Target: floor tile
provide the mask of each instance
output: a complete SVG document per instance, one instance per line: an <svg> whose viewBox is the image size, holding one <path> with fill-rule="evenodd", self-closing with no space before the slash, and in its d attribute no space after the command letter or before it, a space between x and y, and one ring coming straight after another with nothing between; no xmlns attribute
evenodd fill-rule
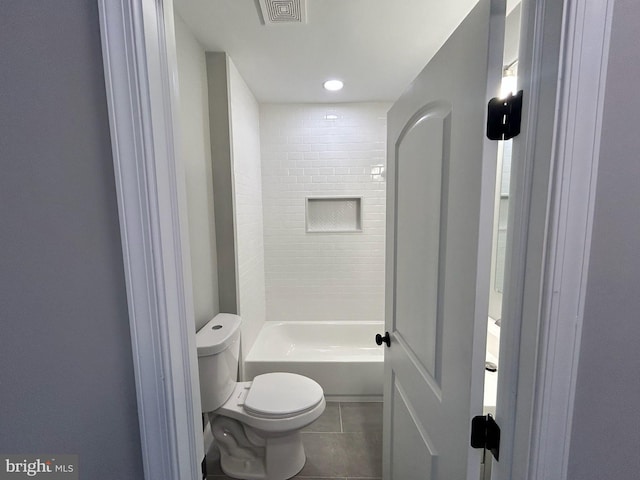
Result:
<svg viewBox="0 0 640 480"><path fill-rule="evenodd" d="M216 478L226 478L226 477L220 466L219 453L213 450L216 448L214 446L207 454L205 458L207 471L207 478L211 477Z"/></svg>
<svg viewBox="0 0 640 480"><path fill-rule="evenodd" d="M302 438L307 459L305 465L299 475L302 477L345 477L347 466L347 455L343 434L337 433L303 433Z"/></svg>
<svg viewBox="0 0 640 480"><path fill-rule="evenodd" d="M336 402L331 402L326 404L325 412L314 422L310 425L303 429L303 432L341 432L339 404Z"/></svg>
<svg viewBox="0 0 640 480"><path fill-rule="evenodd" d="M381 480L382 432L382 405L377 403L328 403L324 413L319 419L303 431L302 438L307 458L305 465L300 473L293 478L300 480ZM228 480L232 477L225 476L215 455L207 455L208 480Z"/></svg>
<svg viewBox="0 0 640 480"><path fill-rule="evenodd" d="M341 434L345 443L347 456L346 468L345 472L347 477L359 477L370 478L381 477L382 473L382 436L381 432L369 432L365 433L347 433Z"/></svg>
<svg viewBox="0 0 640 480"><path fill-rule="evenodd" d="M301 476L299 475L292 478L298 480L347 480L346 477L313 477Z"/></svg>
<svg viewBox="0 0 640 480"><path fill-rule="evenodd" d="M341 411L343 432L380 432L382 429L382 402L363 403L358 401L353 403L341 403L340 406Z"/></svg>

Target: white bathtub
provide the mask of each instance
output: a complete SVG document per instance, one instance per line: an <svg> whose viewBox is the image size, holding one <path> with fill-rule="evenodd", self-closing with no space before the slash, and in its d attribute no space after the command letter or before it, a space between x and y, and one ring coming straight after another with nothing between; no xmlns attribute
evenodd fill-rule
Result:
<svg viewBox="0 0 640 480"><path fill-rule="evenodd" d="M330 400L351 401L378 401L382 400L383 378L383 362L384 348L375 344L375 334L384 331L384 324L380 322L341 322L337 321L309 322L266 322L256 340L244 363L244 378L249 381L259 374L281 371L302 374L315 380L323 387L325 394Z"/></svg>

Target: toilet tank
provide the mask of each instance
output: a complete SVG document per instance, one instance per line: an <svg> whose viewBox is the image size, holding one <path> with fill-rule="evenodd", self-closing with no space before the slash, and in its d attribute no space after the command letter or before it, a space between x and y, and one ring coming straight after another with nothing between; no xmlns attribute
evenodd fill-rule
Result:
<svg viewBox="0 0 640 480"><path fill-rule="evenodd" d="M240 332L241 319L237 315L221 313L217 315L198 331L196 336L202 409L203 413L213 411L223 405L231 395L236 385L239 360Z"/></svg>

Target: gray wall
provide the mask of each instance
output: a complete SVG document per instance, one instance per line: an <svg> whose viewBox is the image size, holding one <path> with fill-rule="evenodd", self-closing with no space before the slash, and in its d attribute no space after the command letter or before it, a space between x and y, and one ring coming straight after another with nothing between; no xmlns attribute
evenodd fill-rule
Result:
<svg viewBox="0 0 640 480"><path fill-rule="evenodd" d="M640 137L639 133L640 117L640 37L637 32L640 15L640 3L636 0L616 0L608 69L595 213L573 423L568 478L572 480L637 479L640 474Z"/></svg>
<svg viewBox="0 0 640 480"><path fill-rule="evenodd" d="M215 225L219 304L219 310L224 313L238 313L238 282L236 242L236 221L234 209L233 169L230 120L229 73L227 54L223 52L206 52L206 62L208 87L210 142L212 164Z"/></svg>
<svg viewBox="0 0 640 480"><path fill-rule="evenodd" d="M193 298L196 331L200 329L219 312L218 278L216 235L209 116L208 84L205 55L205 51L176 12L175 17L176 46L178 65L180 115L181 153L186 182Z"/></svg>
<svg viewBox="0 0 640 480"><path fill-rule="evenodd" d="M49 2L30 0L3 0L0 22L0 453L59 453L79 454L81 479L141 479L143 474L126 300L96 2L83 0Z"/></svg>

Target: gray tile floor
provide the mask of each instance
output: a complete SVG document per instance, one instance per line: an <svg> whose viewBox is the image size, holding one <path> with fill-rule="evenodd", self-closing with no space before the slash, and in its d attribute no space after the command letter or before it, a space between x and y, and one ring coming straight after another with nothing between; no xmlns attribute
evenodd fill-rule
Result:
<svg viewBox="0 0 640 480"><path fill-rule="evenodd" d="M377 480L381 479L382 435L382 403L336 403L328 403L324 413L318 420L303 430L303 442L307 458L305 466L295 479L314 480ZM208 462L208 480L230 479L222 473L218 462Z"/></svg>

